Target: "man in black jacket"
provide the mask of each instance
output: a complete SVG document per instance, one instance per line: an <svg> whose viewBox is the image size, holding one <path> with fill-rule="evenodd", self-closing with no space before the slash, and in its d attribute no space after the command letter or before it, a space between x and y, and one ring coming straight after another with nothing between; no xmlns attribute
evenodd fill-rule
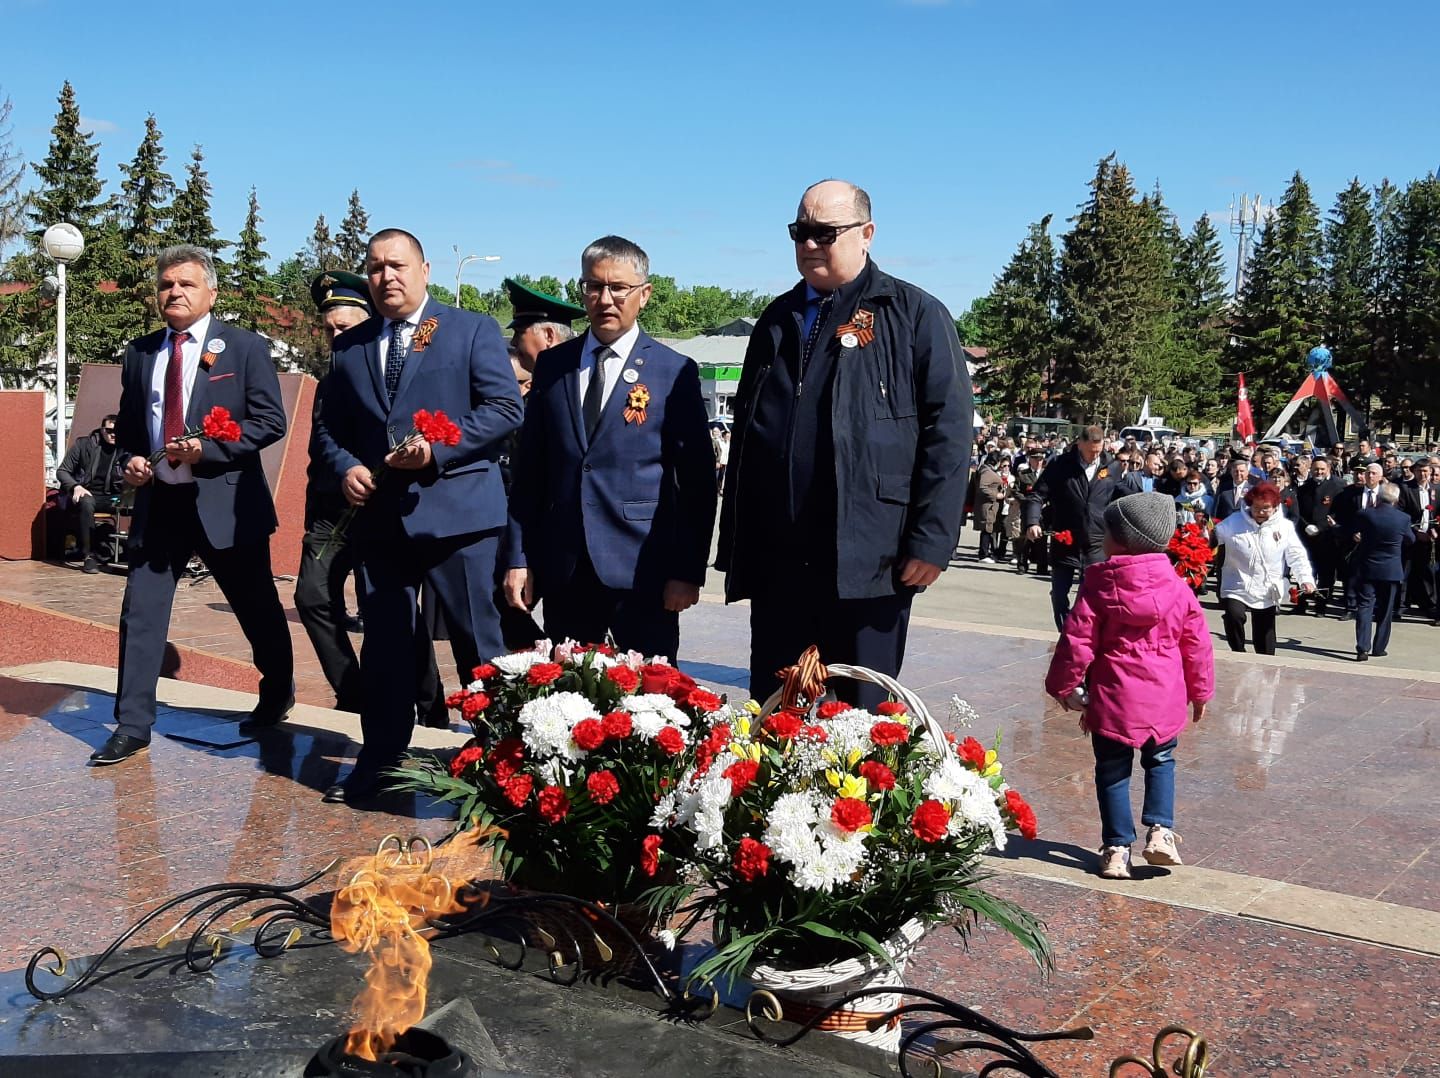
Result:
<svg viewBox="0 0 1440 1078"><path fill-rule="evenodd" d="M62 495L67 501L77 521L77 539L86 574L97 574L100 568L100 559L91 551L96 511L107 512L113 509L121 491L118 449L116 442L116 416L111 414L104 417L100 426L87 437L76 442L67 453L56 473Z"/></svg>
<svg viewBox="0 0 1440 1078"><path fill-rule="evenodd" d="M1051 600L1057 630L1062 630L1070 609L1070 592L1085 567L1103 559L1104 509L1117 493L1119 477L1111 474L1109 462L1102 453L1104 433L1100 426L1087 426L1074 445L1046 468L1024 503L1024 519L1028 538L1033 541L1042 537L1041 515L1048 508L1054 535L1051 551Z"/></svg>
<svg viewBox="0 0 1440 1078"><path fill-rule="evenodd" d="M775 671L794 663L805 647L818 644L823 660L863 665L895 677L902 663L911 602L917 590L936 581L958 540L966 490L974 413L971 386L952 319L936 298L879 270L867 256L875 230L868 195L853 184L829 179L806 190L790 232L802 281L768 306L752 332L735 401L732 444L724 491L716 567L726 572L726 600L751 599L751 694L762 701L780 684ZM845 698L862 706L876 706L887 694L873 685L843 689Z"/></svg>
<svg viewBox="0 0 1440 1078"><path fill-rule="evenodd" d="M1309 478L1299 486L1297 497L1300 517L1299 530L1316 575L1317 588L1313 600L1317 616L1324 616L1335 581L1338 555L1333 529L1335 525L1333 510L1335 500L1346 487L1342 478L1332 476L1330 459L1322 456L1314 460ZM1303 613L1312 596L1303 596L1296 605L1296 613Z"/></svg>

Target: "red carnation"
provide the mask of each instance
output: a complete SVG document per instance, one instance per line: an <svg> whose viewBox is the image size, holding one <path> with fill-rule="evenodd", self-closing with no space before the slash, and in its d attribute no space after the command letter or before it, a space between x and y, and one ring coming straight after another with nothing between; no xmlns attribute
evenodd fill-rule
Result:
<svg viewBox="0 0 1440 1078"><path fill-rule="evenodd" d="M722 776L730 781L731 785L732 797L740 797L755 780L758 774L759 766L758 762L746 759L737 761L722 772Z"/></svg>
<svg viewBox="0 0 1440 1078"><path fill-rule="evenodd" d="M1053 537L1056 542L1063 545L1073 545L1073 534L1068 530L1056 531Z"/></svg>
<svg viewBox="0 0 1440 1078"><path fill-rule="evenodd" d="M491 699L485 694L481 692L476 692L468 694L462 702L461 707L462 716L468 721L472 721L480 715L491 704Z"/></svg>
<svg viewBox="0 0 1440 1078"><path fill-rule="evenodd" d="M648 694L655 693L664 694L668 692L673 679L680 673L674 667L661 663L643 665L639 672L641 680L641 692Z"/></svg>
<svg viewBox="0 0 1440 1078"><path fill-rule="evenodd" d="M926 800L917 807L911 818L911 828L914 834L923 841L929 843L938 842L946 836L951 814L940 801L934 800Z"/></svg>
<svg viewBox="0 0 1440 1078"><path fill-rule="evenodd" d="M830 815L832 822L843 831L854 832L872 822L872 812L866 803L859 799L841 797L833 802Z"/></svg>
<svg viewBox="0 0 1440 1078"><path fill-rule="evenodd" d="M908 709L904 703L897 701L886 701L879 704L876 710L877 714L884 716L904 715L908 713Z"/></svg>
<svg viewBox="0 0 1440 1078"><path fill-rule="evenodd" d="M749 837L741 839L732 863L736 874L746 882L751 882L767 873L771 851L764 843Z"/></svg>
<svg viewBox="0 0 1440 1078"><path fill-rule="evenodd" d="M450 773L452 777L459 778L466 769L480 761L483 757L483 751L479 745L470 745L460 750L450 762Z"/></svg>
<svg viewBox="0 0 1440 1078"><path fill-rule="evenodd" d="M433 414L422 408L413 414L412 421L414 426L424 440L431 443L440 443L450 446L458 445L461 437L460 429L446 414L443 410L436 410Z"/></svg>
<svg viewBox="0 0 1440 1078"><path fill-rule="evenodd" d="M563 668L559 663L537 663L531 666L527 674L528 684L533 687L541 687L552 684L563 674Z"/></svg>
<svg viewBox="0 0 1440 1078"><path fill-rule="evenodd" d="M655 876L659 866L659 851L662 844L661 835L651 834L642 839L640 867L646 875L651 877Z"/></svg>
<svg viewBox="0 0 1440 1078"><path fill-rule="evenodd" d="M506 738L497 743L490 755L496 781L506 788L506 796L511 797L507 784L512 777L516 775L519 765L523 761L524 753L523 742L515 738ZM528 785L524 794L518 804L522 804L529 791Z"/></svg>
<svg viewBox="0 0 1440 1078"><path fill-rule="evenodd" d="M877 761L866 761L860 765L859 772L860 776L864 778L869 786L877 790L882 791L893 789L896 784L895 776L890 768L884 763Z"/></svg>
<svg viewBox="0 0 1440 1078"><path fill-rule="evenodd" d="M606 771L597 771L589 776L586 781L586 786L591 798L596 804L603 805L607 804L617 796L620 790L619 784L613 773Z"/></svg>
<svg viewBox="0 0 1440 1078"><path fill-rule="evenodd" d="M668 725L661 729L655 737L655 741L665 753L671 756L677 756L684 750L685 742L681 731L676 727Z"/></svg>
<svg viewBox="0 0 1440 1078"><path fill-rule="evenodd" d="M633 726L632 720L629 714L623 711L614 711L609 713L601 720L605 736L612 740L622 740L631 734Z"/></svg>
<svg viewBox="0 0 1440 1078"><path fill-rule="evenodd" d="M600 719L588 718L577 723L572 731L572 737L578 747L588 752L599 748L604 742L606 738L605 728Z"/></svg>
<svg viewBox="0 0 1440 1078"><path fill-rule="evenodd" d="M691 693L697 689L697 684L690 676L680 671L676 670L670 681L669 687L665 692L678 704L683 705Z"/></svg>
<svg viewBox="0 0 1440 1078"><path fill-rule="evenodd" d="M547 823L556 824L563 820L570 810L570 803L564 789L558 786L551 785L542 789L538 798L539 813Z"/></svg>
<svg viewBox="0 0 1440 1078"><path fill-rule="evenodd" d="M854 708L852 704L838 700L822 702L816 710L816 717L821 720L827 720Z"/></svg>
<svg viewBox="0 0 1440 1078"><path fill-rule="evenodd" d="M233 420L229 411L225 407L216 405L203 419L201 431L205 438L218 442L234 442L239 440L242 434L241 426Z"/></svg>
<svg viewBox="0 0 1440 1078"><path fill-rule="evenodd" d="M718 695L703 689L696 688L690 691L685 698L684 704L702 715L718 710L722 705L722 701Z"/></svg>
<svg viewBox="0 0 1440 1078"><path fill-rule="evenodd" d="M874 744L881 747L906 743L910 736L910 730L905 725L887 721L875 722L870 731L870 738Z"/></svg>
<svg viewBox="0 0 1440 1078"><path fill-rule="evenodd" d="M797 736L805 724L800 715L788 710L783 710L772 715L765 721L765 728L781 739L791 739Z"/></svg>
<svg viewBox="0 0 1440 1078"><path fill-rule="evenodd" d="M503 781L503 795L517 808L522 808L527 802L533 787L533 777L527 773L515 773ZM497 775L499 766L497 762Z"/></svg>
<svg viewBox="0 0 1440 1078"><path fill-rule="evenodd" d="M967 736L960 744L957 749L957 753L963 762L979 771L983 771L986 765L986 749L973 737Z"/></svg>
<svg viewBox="0 0 1440 1078"><path fill-rule="evenodd" d="M828 740L828 733L825 728L819 725L812 724L804 727L801 732L805 736L814 740L819 743L826 743Z"/></svg>
<svg viewBox="0 0 1440 1078"><path fill-rule="evenodd" d="M445 699L445 704L448 709L459 709L468 695L467 690L461 689L447 695Z"/></svg>
<svg viewBox="0 0 1440 1078"><path fill-rule="evenodd" d="M1005 796L1007 809L1013 818L1016 827L1025 839L1034 839L1038 832L1037 820L1033 810L1019 793L1012 789L1006 789Z"/></svg>
<svg viewBox="0 0 1440 1078"><path fill-rule="evenodd" d="M489 663L484 663L473 668L472 673L472 680L486 680L495 676L498 672L498 668Z"/></svg>
<svg viewBox="0 0 1440 1078"><path fill-rule="evenodd" d="M640 683L640 675L628 666L619 665L608 668L605 674L606 679L619 688L622 693L629 694L634 692Z"/></svg>

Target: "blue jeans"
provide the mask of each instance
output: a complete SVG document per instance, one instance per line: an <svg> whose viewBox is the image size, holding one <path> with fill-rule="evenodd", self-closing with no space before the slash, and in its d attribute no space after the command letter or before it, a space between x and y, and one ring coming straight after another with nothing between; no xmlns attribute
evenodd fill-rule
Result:
<svg viewBox="0 0 1440 1078"><path fill-rule="evenodd" d="M1063 631L1063 626L1070 609L1070 593L1081 570L1071 566L1051 564L1050 584L1052 607L1057 631Z"/></svg>
<svg viewBox="0 0 1440 1078"><path fill-rule="evenodd" d="M1133 747L1096 733L1091 736L1095 760L1095 779L1102 829L1102 845L1130 847L1136 838L1129 788L1134 752ZM1141 765L1146 775L1142 813L1142 824L1173 827L1175 754L1178 737L1158 746L1152 737L1141 749Z"/></svg>

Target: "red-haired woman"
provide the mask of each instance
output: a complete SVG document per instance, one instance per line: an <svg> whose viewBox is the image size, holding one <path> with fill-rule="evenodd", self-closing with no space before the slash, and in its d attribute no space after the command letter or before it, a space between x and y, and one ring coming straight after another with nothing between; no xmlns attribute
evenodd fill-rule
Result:
<svg viewBox="0 0 1440 1078"><path fill-rule="evenodd" d="M1217 527L1212 540L1227 551L1221 573L1220 592L1226 638L1231 651L1245 652L1245 626L1248 613L1252 622L1252 641L1257 654L1275 654L1275 623L1278 606L1287 590L1286 570L1306 595L1315 592L1312 568L1294 525L1280 512L1281 494L1274 484L1261 481L1244 495L1244 508L1227 516Z"/></svg>

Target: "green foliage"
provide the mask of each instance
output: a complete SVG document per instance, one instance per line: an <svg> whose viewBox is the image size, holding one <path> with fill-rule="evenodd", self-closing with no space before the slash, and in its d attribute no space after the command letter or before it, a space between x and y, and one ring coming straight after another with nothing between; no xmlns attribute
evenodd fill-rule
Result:
<svg viewBox="0 0 1440 1078"><path fill-rule="evenodd" d="M979 312L973 304L971 311L990 351L987 363L979 377L987 404L1023 415L1041 414L1047 407L1048 374L1056 352L1056 306L1057 284L1054 246L1049 233L1050 215L1031 225L1027 236L1001 274Z"/></svg>
<svg viewBox="0 0 1440 1078"><path fill-rule="evenodd" d="M330 231L323 212L317 218L310 238L300 255L307 267L317 272L325 270L349 269L344 263Z"/></svg>
<svg viewBox="0 0 1440 1078"><path fill-rule="evenodd" d="M165 158L161 133L154 115L150 114L146 121L145 133L131 163L121 166L122 176L120 207L125 249L124 267L116 280L127 320L126 337L138 336L157 327L161 323L154 302L154 286L157 254L166 241L171 214L169 202L175 191L173 180L163 169Z"/></svg>
<svg viewBox="0 0 1440 1078"><path fill-rule="evenodd" d="M23 234L28 198L21 185L25 169L24 161L13 146L11 120L12 104L8 97L0 100L0 257L11 243Z"/></svg>
<svg viewBox="0 0 1440 1078"><path fill-rule="evenodd" d="M1407 185L1403 193L1393 193L1381 216L1379 326L1377 350L1385 364L1377 373L1383 400L1379 418L1401 428L1427 425L1432 431L1440 421L1440 180L1432 173Z"/></svg>
<svg viewBox="0 0 1440 1078"><path fill-rule="evenodd" d="M669 337L688 337L719 327L741 317L754 317L773 297L759 295L752 291L735 291L707 285L680 288L672 276L651 275L652 295L639 320L642 328L653 335ZM578 287L573 291L578 296ZM573 302L583 302L577 298Z"/></svg>
<svg viewBox="0 0 1440 1078"><path fill-rule="evenodd" d="M450 306L455 306L455 294L446 287L432 281L427 287L427 291L430 296L438 302Z"/></svg>
<svg viewBox="0 0 1440 1078"><path fill-rule="evenodd" d="M1195 223L1179 249L1176 271L1176 332L1187 359L1188 390L1194 395L1188 417L1175 412L1176 419L1191 417L1199 421L1212 422L1233 411L1234 403L1222 366L1228 339L1227 305L1229 297L1224 256L1219 236L1205 213Z"/></svg>
<svg viewBox="0 0 1440 1078"><path fill-rule="evenodd" d="M991 295L974 299L968 309L955 319L956 331L962 345L969 347L990 347L993 343L991 336L993 326L992 319L993 299Z"/></svg>
<svg viewBox="0 0 1440 1078"><path fill-rule="evenodd" d="M249 193L246 217L240 233L229 281L229 287L221 297L221 310L233 318L241 327L259 333L266 322L266 279L265 262L268 256L264 249L264 238L260 230L262 221L256 189L252 186Z"/></svg>
<svg viewBox="0 0 1440 1078"><path fill-rule="evenodd" d="M190 244L211 252L216 260L217 272L223 279L226 275L226 267L219 257L220 251L232 245L218 236L211 212L212 189L205 167L202 147L197 144L192 148L191 159L186 168L186 184L176 195L171 210L170 229L165 241L169 244Z"/></svg>
<svg viewBox="0 0 1440 1078"><path fill-rule="evenodd" d="M340 268L355 272L362 272L370 230L368 214L364 208L357 189L351 192L346 215L335 238L335 248Z"/></svg>
<svg viewBox="0 0 1440 1078"><path fill-rule="evenodd" d="M1369 191L1356 178L1340 193L1325 226L1325 246L1327 299L1324 338L1335 359L1334 373L1363 410L1370 395L1369 376L1374 367L1375 308L1377 236Z"/></svg>

